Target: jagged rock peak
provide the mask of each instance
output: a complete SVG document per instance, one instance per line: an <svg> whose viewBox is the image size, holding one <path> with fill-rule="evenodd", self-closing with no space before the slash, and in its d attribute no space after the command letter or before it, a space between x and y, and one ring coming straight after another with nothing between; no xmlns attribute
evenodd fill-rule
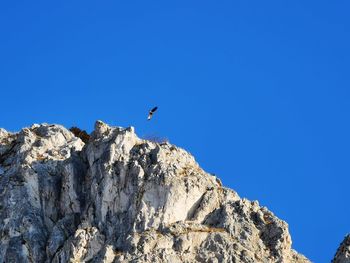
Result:
<svg viewBox="0 0 350 263"><path fill-rule="evenodd" d="M332 263L350 263L350 234L347 234L342 242L339 247L333 260L332 259Z"/></svg>
<svg viewBox="0 0 350 263"><path fill-rule="evenodd" d="M236 192L223 187L218 179L202 170L193 157L186 151L168 143L160 143L139 139L132 128L111 127L101 121L97 121L94 130L86 144L63 126L43 124L24 129L18 133L9 133L0 128L0 262L190 262L309 262L306 258L291 249L291 241L287 223L279 219L265 207L261 207L258 202L240 198Z"/></svg>

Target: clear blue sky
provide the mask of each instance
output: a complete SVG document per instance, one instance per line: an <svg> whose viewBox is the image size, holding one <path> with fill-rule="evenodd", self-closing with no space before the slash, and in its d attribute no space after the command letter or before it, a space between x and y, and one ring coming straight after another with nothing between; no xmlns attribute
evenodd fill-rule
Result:
<svg viewBox="0 0 350 263"><path fill-rule="evenodd" d="M0 96L1 110L0 126L12 131L39 122L59 123L68 127L75 125L91 132L95 120L100 119L112 125L125 126L133 125L140 136L155 135L168 138L173 143L190 151L204 169L219 176L225 185L236 190L241 196L257 200L289 223L294 248L316 262L330 262L342 238L350 229L349 189L350 179L350 105L350 32L350 1L275 1L39 1L0 1ZM146 122L147 112L154 104L160 107L152 122Z"/></svg>

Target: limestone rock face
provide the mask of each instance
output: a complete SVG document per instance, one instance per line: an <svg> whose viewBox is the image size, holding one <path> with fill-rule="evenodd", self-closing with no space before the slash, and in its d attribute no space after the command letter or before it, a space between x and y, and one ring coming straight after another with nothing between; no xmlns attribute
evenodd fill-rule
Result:
<svg viewBox="0 0 350 263"><path fill-rule="evenodd" d="M332 261L332 263L350 263L350 234L349 234L347 235L346 235L343 241L340 245L334 258Z"/></svg>
<svg viewBox="0 0 350 263"><path fill-rule="evenodd" d="M17 133L10 133L0 128L0 262L179 262L310 262L306 258L291 249L291 241L287 223L279 219L267 208L259 206L258 202L241 199L235 191L222 187L219 179L203 171L189 153L168 143L156 143L138 138L132 128L111 127L98 120L89 141L85 144L62 126L43 124L24 129Z"/></svg>

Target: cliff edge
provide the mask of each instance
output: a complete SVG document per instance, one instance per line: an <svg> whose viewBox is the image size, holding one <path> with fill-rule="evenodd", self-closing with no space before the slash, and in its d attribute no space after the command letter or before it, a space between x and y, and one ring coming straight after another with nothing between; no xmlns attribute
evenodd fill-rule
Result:
<svg viewBox="0 0 350 263"><path fill-rule="evenodd" d="M169 143L156 143L138 138L132 128L111 127L98 120L87 144L62 126L43 124L22 129L19 133L10 133L0 128L0 262L203 262L310 262L305 257L291 249L291 240L287 223L279 219L265 207L261 207L258 202L240 198L235 191L223 187L218 179L202 170L189 153Z"/></svg>
<svg viewBox="0 0 350 263"><path fill-rule="evenodd" d="M350 234L347 234L344 239L340 245L333 260L332 259L332 263L350 263Z"/></svg>

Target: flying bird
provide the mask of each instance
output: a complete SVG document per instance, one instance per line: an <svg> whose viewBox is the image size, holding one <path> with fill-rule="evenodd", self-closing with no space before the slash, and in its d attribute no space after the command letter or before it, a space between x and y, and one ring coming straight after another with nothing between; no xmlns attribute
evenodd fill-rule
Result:
<svg viewBox="0 0 350 263"><path fill-rule="evenodd" d="M149 114L147 120L151 120L152 117L154 113L158 108L159 107L155 107L149 111Z"/></svg>

